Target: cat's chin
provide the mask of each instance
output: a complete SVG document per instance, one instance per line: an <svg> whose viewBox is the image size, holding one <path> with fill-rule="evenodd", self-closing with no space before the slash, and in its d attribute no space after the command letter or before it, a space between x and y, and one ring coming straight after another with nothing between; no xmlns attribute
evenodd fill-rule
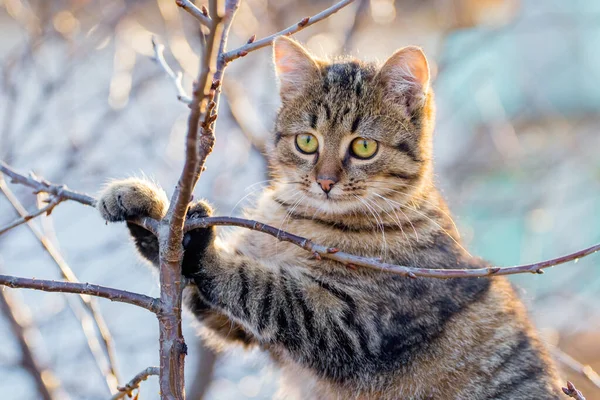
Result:
<svg viewBox="0 0 600 400"><path fill-rule="evenodd" d="M355 211L357 199L343 195L321 195L317 195L310 193L306 195L304 202L318 214L320 213L329 215L344 214Z"/></svg>

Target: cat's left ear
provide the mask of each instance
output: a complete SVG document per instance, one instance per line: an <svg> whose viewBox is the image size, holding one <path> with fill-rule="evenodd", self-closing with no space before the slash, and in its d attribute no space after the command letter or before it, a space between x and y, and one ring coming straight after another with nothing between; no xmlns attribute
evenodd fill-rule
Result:
<svg viewBox="0 0 600 400"><path fill-rule="evenodd" d="M378 73L381 84L383 85L386 97L392 101L406 107L408 113L411 113L420 107L424 104L430 83L430 73L427 60L423 52L419 47L413 46L408 46L397 51L390 57L386 61Z"/></svg>
<svg viewBox="0 0 600 400"><path fill-rule="evenodd" d="M277 76L279 80L280 88L280 93L283 101L290 100L303 92L309 83L319 77L319 68L316 62L310 54L297 42L284 36L280 36L273 42L273 57Z"/></svg>

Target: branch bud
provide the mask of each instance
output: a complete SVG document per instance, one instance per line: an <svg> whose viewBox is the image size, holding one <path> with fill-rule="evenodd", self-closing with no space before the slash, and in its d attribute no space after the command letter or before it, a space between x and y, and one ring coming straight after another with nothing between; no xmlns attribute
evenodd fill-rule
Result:
<svg viewBox="0 0 600 400"><path fill-rule="evenodd" d="M303 18L299 23L298 21L298 26L301 27L303 27L308 24L308 23L310 19L310 17L307 17Z"/></svg>

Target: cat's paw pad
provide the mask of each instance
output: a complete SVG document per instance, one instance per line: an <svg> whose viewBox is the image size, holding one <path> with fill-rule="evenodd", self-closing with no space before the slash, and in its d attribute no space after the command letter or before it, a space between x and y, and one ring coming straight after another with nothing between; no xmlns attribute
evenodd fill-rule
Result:
<svg viewBox="0 0 600 400"><path fill-rule="evenodd" d="M168 200L164 191L152 182L135 178L129 178L124 180L115 181L109 184L101 193L98 200L97 207L101 215L106 221L113 222L142 217L150 217L156 219L161 219L165 214L168 207Z"/></svg>

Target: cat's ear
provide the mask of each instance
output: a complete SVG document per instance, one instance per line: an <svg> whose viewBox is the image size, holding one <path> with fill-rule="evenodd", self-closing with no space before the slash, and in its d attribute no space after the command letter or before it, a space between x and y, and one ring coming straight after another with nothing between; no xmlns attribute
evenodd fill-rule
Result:
<svg viewBox="0 0 600 400"><path fill-rule="evenodd" d="M430 83L430 73L427 60L423 52L419 47L413 46L408 46L397 51L390 57L386 61L378 73L379 78L385 93L385 97L406 108L408 113L411 113L424 104Z"/></svg>
<svg viewBox="0 0 600 400"><path fill-rule="evenodd" d="M310 82L319 77L319 68L316 62L308 52L297 42L285 36L279 36L273 43L273 56L276 73L279 83L281 97L283 101L290 100L302 92Z"/></svg>

